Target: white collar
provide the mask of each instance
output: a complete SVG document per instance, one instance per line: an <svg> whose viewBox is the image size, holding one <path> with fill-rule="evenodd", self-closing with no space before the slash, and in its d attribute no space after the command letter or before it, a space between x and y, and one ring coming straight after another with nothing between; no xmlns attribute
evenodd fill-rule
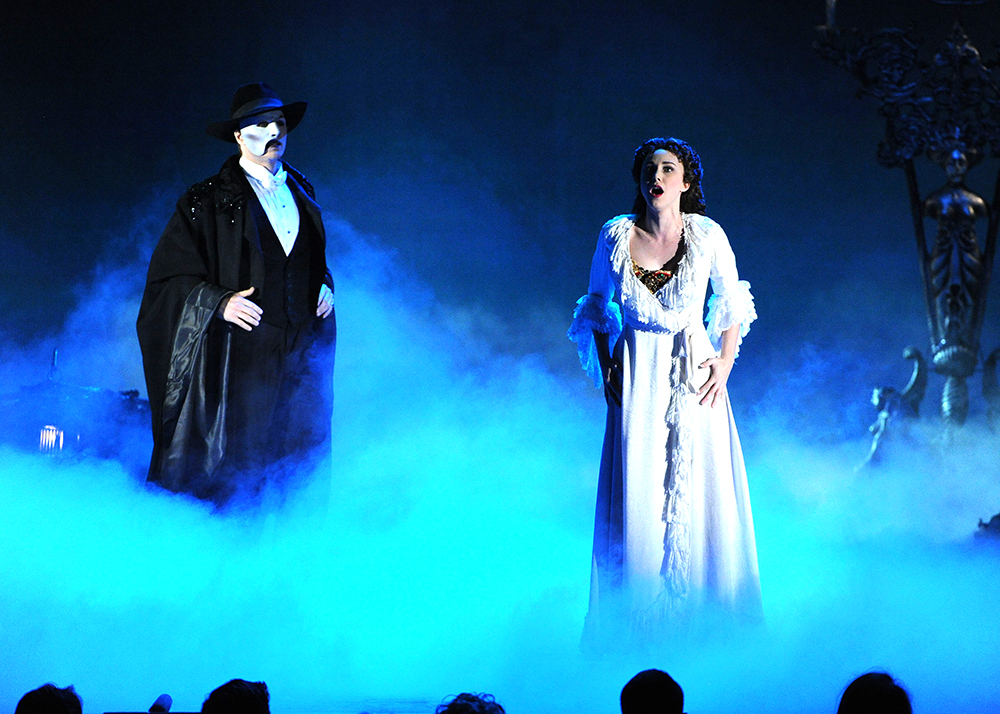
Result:
<svg viewBox="0 0 1000 714"><path fill-rule="evenodd" d="M239 164L246 174L258 184L263 189L267 191L273 191L285 184L287 177L287 173L282 164L279 164L277 172L273 174L265 167L261 165L250 161L242 155L239 160Z"/></svg>

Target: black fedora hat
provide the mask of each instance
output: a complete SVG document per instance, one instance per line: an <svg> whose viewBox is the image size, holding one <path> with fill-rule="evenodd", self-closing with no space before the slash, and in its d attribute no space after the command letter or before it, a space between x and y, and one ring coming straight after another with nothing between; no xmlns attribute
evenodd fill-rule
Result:
<svg viewBox="0 0 1000 714"><path fill-rule="evenodd" d="M297 102L285 105L280 100L274 90L264 83L252 83L241 86L235 91L231 106L231 119L212 123L206 129L207 134L231 143L237 143L234 134L239 129L242 120L270 111L282 111L285 117L287 130L291 131L300 123L307 106L307 102Z"/></svg>

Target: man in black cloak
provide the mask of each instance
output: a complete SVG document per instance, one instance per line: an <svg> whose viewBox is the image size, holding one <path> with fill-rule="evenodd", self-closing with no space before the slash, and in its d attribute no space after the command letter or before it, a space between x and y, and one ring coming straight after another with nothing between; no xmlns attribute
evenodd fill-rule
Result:
<svg viewBox="0 0 1000 714"><path fill-rule="evenodd" d="M230 119L208 125L208 134L239 146L240 154L228 158L217 175L191 187L180 200L152 256L137 324L152 415L154 446L148 479L174 492L186 492L221 505L237 494L257 496L268 479L279 482L312 458L321 458L329 452L334 353L336 337L333 282L325 260L325 231L312 186L297 170L282 162L288 132L296 127L305 113L306 102L283 104L269 86L260 83L241 86L234 94Z"/></svg>

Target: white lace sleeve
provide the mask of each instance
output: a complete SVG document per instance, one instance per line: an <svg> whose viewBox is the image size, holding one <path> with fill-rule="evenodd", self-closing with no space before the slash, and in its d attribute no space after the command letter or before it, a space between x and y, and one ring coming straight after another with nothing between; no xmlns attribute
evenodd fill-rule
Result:
<svg viewBox="0 0 1000 714"><path fill-rule="evenodd" d="M593 335L594 331L608 335L609 349L613 349L622 330L622 315L618 304L613 301L615 291L610 269L610 259L607 232L605 228L600 234L592 263L588 294L581 297L577 302L573 321L567 333L569 339L576 343L582 368L593 380L596 387L603 386L603 379Z"/></svg>
<svg viewBox="0 0 1000 714"><path fill-rule="evenodd" d="M749 326L757 317L749 282L739 279L734 255L727 237L722 229L716 225L712 235L715 255L710 275L713 293L708 303L708 314L706 320L708 334L713 346L717 350L721 349L721 334L737 323L740 326L736 349L736 357L739 353L739 347L749 330Z"/></svg>

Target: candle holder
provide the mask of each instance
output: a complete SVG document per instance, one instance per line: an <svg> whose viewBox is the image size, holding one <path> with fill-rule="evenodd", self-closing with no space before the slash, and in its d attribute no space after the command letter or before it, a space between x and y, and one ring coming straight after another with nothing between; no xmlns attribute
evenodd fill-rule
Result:
<svg viewBox="0 0 1000 714"><path fill-rule="evenodd" d="M906 179L930 331L930 366L945 378L940 411L947 429L964 425L970 408L967 380L978 368L981 333L1000 220L1000 174L996 180L992 204L968 188L966 174L987 156L1000 157L1000 88L997 81L997 59L985 63L961 26L961 13L965 7L982 4L987 0L933 0L936 4L954 7L955 21L941 48L928 57L913 31L887 27L868 36L857 29L842 31L834 21L835 0L827 0L827 24L818 28L821 37L814 45L820 56L849 71L860 82L859 96L874 97L885 122L885 134L877 149L877 163L888 168L903 168ZM993 427L1000 415L1000 396L995 369L1000 350L995 350L984 362L983 394L988 404L987 415ZM926 386L926 362L914 346L905 353L915 362L915 373L905 393L910 414L917 414ZM944 185L923 197L913 162L923 157L940 167L947 177ZM930 246L924 228L929 221L936 225Z"/></svg>
<svg viewBox="0 0 1000 714"><path fill-rule="evenodd" d="M979 362L980 340L1000 221L1000 171L995 181L992 203L966 186L966 175L987 156L1000 159L1000 93L997 58L985 62L962 28L962 10L987 0L930 0L954 8L954 23L939 49L931 55L913 31L887 27L868 36L857 29L842 31L835 23L836 0L826 0L826 24L818 28L820 38L813 44L820 56L849 71L861 84L858 94L876 99L886 132L876 151L879 165L904 169L929 326L931 367L945 378L940 405L945 441L965 423L970 409L967 379L973 375ZM917 416L928 382L928 365L920 351L911 345L903 354L915 364L909 384L899 392L890 387L875 389L872 400L880 414L871 429L873 440L865 466L877 460L880 444L893 420ZM1000 351L997 347L983 361L983 387L987 424L995 431L1000 424L1000 389L996 369ZM945 184L925 196L921 193L914 162L922 157L944 170ZM977 535L1000 538L1000 513L987 522L980 520ZM929 222L935 225L932 243L928 245L925 227Z"/></svg>

